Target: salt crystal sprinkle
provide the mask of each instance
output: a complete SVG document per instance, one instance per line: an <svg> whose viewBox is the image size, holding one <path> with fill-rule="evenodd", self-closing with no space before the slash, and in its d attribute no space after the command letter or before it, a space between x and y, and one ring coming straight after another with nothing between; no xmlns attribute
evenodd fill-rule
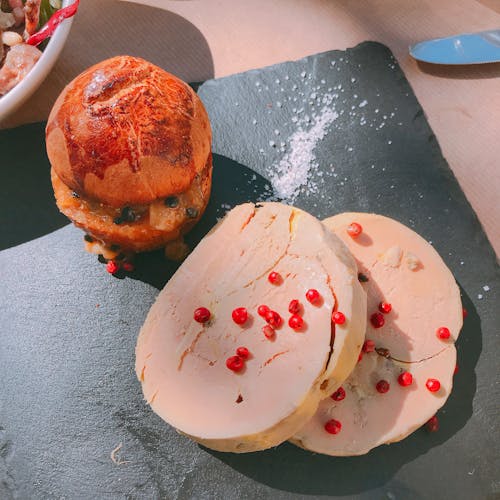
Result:
<svg viewBox="0 0 500 500"><path fill-rule="evenodd" d="M327 103L315 116L302 119L298 124L298 128L289 138L289 150L277 164L273 165L273 172L270 177L274 189L275 195L282 199L286 199L293 202L300 192L300 188L308 182L312 170L319 168L314 151L316 146L325 136L329 127L340 115L332 108L331 103ZM309 123L313 124L309 127L305 125Z"/></svg>

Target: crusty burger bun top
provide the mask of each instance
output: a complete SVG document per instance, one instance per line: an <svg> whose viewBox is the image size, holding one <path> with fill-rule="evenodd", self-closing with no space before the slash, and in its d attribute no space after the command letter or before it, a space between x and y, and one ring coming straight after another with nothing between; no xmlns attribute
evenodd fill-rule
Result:
<svg viewBox="0 0 500 500"><path fill-rule="evenodd" d="M147 204L157 199L183 192L189 187L194 178L205 167L211 146L211 131L208 116L202 103L196 94L186 83L143 59L127 56L119 56L101 62L86 70L67 85L57 100L49 116L46 131L47 154L56 173L68 187L82 195L116 207L132 204Z"/></svg>

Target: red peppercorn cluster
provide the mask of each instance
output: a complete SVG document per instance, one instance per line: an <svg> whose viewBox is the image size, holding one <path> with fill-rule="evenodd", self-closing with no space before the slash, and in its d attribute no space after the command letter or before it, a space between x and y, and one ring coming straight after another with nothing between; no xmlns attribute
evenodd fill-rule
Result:
<svg viewBox="0 0 500 500"><path fill-rule="evenodd" d="M282 279L281 275L277 272L273 271L268 276L268 281L272 284L277 285L281 284L283 280Z"/></svg>
<svg viewBox="0 0 500 500"><path fill-rule="evenodd" d="M409 386L413 383L413 377L411 373L407 371L403 371L398 377L398 384L404 387Z"/></svg>
<svg viewBox="0 0 500 500"><path fill-rule="evenodd" d="M265 305L260 305L257 310L259 316L265 318L267 313L270 311L269 307Z"/></svg>
<svg viewBox="0 0 500 500"><path fill-rule="evenodd" d="M437 329L436 334L439 339L443 340L447 340L449 339L451 335L450 330L446 327L441 327Z"/></svg>
<svg viewBox="0 0 500 500"><path fill-rule="evenodd" d="M436 392L440 390L441 386L440 382L436 379L430 378L426 381L426 386L429 391L432 392Z"/></svg>
<svg viewBox="0 0 500 500"><path fill-rule="evenodd" d="M374 328L380 328L384 326L385 322L385 320L383 314L379 312L378 312L371 314L370 321L371 323Z"/></svg>
<svg viewBox="0 0 500 500"><path fill-rule="evenodd" d="M362 232L362 227L359 223L355 222L352 222L347 228L346 230L349 236L353 238L357 238Z"/></svg>
<svg viewBox="0 0 500 500"><path fill-rule="evenodd" d="M379 393L383 394L388 392L390 388L390 383L385 380L380 380L376 385L376 389Z"/></svg>
<svg viewBox="0 0 500 500"><path fill-rule="evenodd" d="M298 330L302 328L304 323L303 318L297 314L292 314L290 318L289 319L288 323L291 329Z"/></svg>
<svg viewBox="0 0 500 500"><path fill-rule="evenodd" d="M228 358L227 357L226 364L227 368L232 371L237 372L241 371L244 368L245 364L244 360L239 356L235 355Z"/></svg>
<svg viewBox="0 0 500 500"><path fill-rule="evenodd" d="M437 432L439 428L439 424L438 417L435 415L429 419L425 424L428 431L429 432Z"/></svg>
<svg viewBox="0 0 500 500"><path fill-rule="evenodd" d="M121 270L123 270L127 272L131 272L135 270L133 263L128 261L110 260L106 263L106 268L107 272L114 275L115 274Z"/></svg>
<svg viewBox="0 0 500 500"><path fill-rule="evenodd" d="M116 261L112 260L111 260L107 262L106 267L107 272L111 274L115 274L120 268Z"/></svg>
<svg viewBox="0 0 500 500"><path fill-rule="evenodd" d="M274 340L276 333L276 329L280 328L283 323L283 319L279 313L271 309L266 304L260 304L257 309L257 314L267 322L262 328L262 332L268 340ZM305 323L302 316L303 306L297 298L290 301L288 308L290 315L288 322L289 327L296 331L302 329ZM251 356L247 347L240 347L236 349L236 354L226 359L226 367L233 372L239 372L244 369L246 360ZM232 311L231 316L234 323L241 326L247 323L250 317L248 311L245 307L237 307ZM200 323L207 323L211 318L211 312L205 307L199 307L194 311L193 316L194 320ZM312 304L318 304L321 300L321 294L315 289L308 289L305 295L306 299ZM280 285L283 281L282 277L277 271L272 271L268 276L268 281L274 285ZM337 312L335 318L336 324L341 324L345 322L345 317L342 313Z"/></svg>
<svg viewBox="0 0 500 500"><path fill-rule="evenodd" d="M268 306L263 304L258 307L257 310L258 315L268 323L261 329L266 338L271 339L275 338L275 330L281 327L283 323L283 319L280 314L276 311L271 310ZM298 299L293 299L289 302L288 311L290 314L288 321L288 326L295 331L299 331L304 328L305 323L302 315L303 311L303 307L301 303ZM321 302L321 295L316 289L308 289L305 296L308 301L313 304ZM276 284L277 282L282 280L278 273L273 272L269 274L268 279L272 284ZM275 278L277 274L280 278Z"/></svg>
<svg viewBox="0 0 500 500"><path fill-rule="evenodd" d="M264 335L267 339L271 340L275 338L275 330L269 325L265 325L262 329L262 331Z"/></svg>
<svg viewBox="0 0 500 500"><path fill-rule="evenodd" d="M289 303L289 307L288 309L291 314L300 314L301 309L301 305L299 301L300 300L294 299Z"/></svg>
<svg viewBox="0 0 500 500"><path fill-rule="evenodd" d="M335 435L339 433L341 430L342 425L338 420L332 419L325 423L324 428L327 433Z"/></svg>
<svg viewBox="0 0 500 500"><path fill-rule="evenodd" d="M262 332L267 339L272 340L275 338L275 330L281 327L283 320L281 316L277 312L272 310L266 305L260 305L257 309L257 314L265 320L267 324L262 328Z"/></svg>
<svg viewBox="0 0 500 500"><path fill-rule="evenodd" d="M384 326L385 322L384 314L389 314L392 310L392 306L389 302L381 301L378 306L378 312L374 312L370 317L370 321L373 327L378 329Z"/></svg>
<svg viewBox="0 0 500 500"><path fill-rule="evenodd" d="M338 402L343 400L344 398L345 400L346 393L343 387L339 387L331 396L331 399Z"/></svg>
<svg viewBox="0 0 500 500"><path fill-rule="evenodd" d="M390 313L392 309L392 305L389 303L382 301L379 305L379 311L384 314L386 314Z"/></svg>
<svg viewBox="0 0 500 500"><path fill-rule="evenodd" d="M332 313L332 322L337 325L341 325L345 323L346 319L344 314L343 313L339 311L336 311Z"/></svg>
<svg viewBox="0 0 500 500"><path fill-rule="evenodd" d="M248 348L244 347L238 347L236 350L236 354L242 358L246 360L248 358L250 354Z"/></svg>
<svg viewBox="0 0 500 500"><path fill-rule="evenodd" d="M265 319L269 325L275 329L280 328L282 324L283 320L281 316L276 311L270 310L266 313Z"/></svg>
<svg viewBox="0 0 500 500"><path fill-rule="evenodd" d="M250 355L249 349L243 346L236 349L236 355L230 356L226 361L226 367L230 370L234 372L238 372L242 371L245 366L245 362L249 359Z"/></svg>
<svg viewBox="0 0 500 500"><path fill-rule="evenodd" d="M365 340L365 341L362 348L362 352L367 353L373 352L375 349L375 342L371 340Z"/></svg>
<svg viewBox="0 0 500 500"><path fill-rule="evenodd" d="M327 433L332 434L337 434L340 432L342 425L340 421L333 419L331 419L324 424L324 428ZM339 387L336 391L331 394L331 399L337 402L344 400L346 396L346 393L343 387Z"/></svg>
<svg viewBox="0 0 500 500"><path fill-rule="evenodd" d="M246 323L248 319L248 313L246 308L242 307L238 307L232 311L232 318L235 323L239 325L242 325Z"/></svg>
<svg viewBox="0 0 500 500"><path fill-rule="evenodd" d="M316 289L308 289L306 293L306 299L312 304L316 304L320 302L321 297L319 293Z"/></svg>
<svg viewBox="0 0 500 500"><path fill-rule="evenodd" d="M199 322L200 323L205 323L209 321L211 317L211 314L209 310L205 307L198 307L194 312L193 316L195 321Z"/></svg>

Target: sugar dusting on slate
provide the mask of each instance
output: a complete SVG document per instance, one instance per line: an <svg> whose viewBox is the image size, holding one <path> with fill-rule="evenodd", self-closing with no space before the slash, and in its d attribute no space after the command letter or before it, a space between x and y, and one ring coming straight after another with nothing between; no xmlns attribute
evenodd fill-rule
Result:
<svg viewBox="0 0 500 500"><path fill-rule="evenodd" d="M305 185L308 181L312 170L319 168L314 151L317 145L325 136L328 130L329 125L335 121L339 115L328 102L313 118L313 123L308 129L306 126L308 119L304 118L299 121L297 130L292 134L288 140L289 144L289 150L281 159L277 164L273 165L273 172L270 177L271 182L276 196L282 199L286 199L292 201L298 196L301 186Z"/></svg>

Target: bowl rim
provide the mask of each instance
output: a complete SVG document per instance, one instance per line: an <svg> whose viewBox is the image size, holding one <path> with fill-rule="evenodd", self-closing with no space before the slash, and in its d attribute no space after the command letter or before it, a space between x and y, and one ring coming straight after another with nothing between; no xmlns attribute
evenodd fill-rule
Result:
<svg viewBox="0 0 500 500"><path fill-rule="evenodd" d="M74 17L74 15L61 23L56 29L53 35L50 39L40 58L32 69L21 82L3 96L0 97L0 122L13 112L27 100L43 82L53 67L64 45L69 33ZM65 7L73 3L76 0L63 0L62 6Z"/></svg>

